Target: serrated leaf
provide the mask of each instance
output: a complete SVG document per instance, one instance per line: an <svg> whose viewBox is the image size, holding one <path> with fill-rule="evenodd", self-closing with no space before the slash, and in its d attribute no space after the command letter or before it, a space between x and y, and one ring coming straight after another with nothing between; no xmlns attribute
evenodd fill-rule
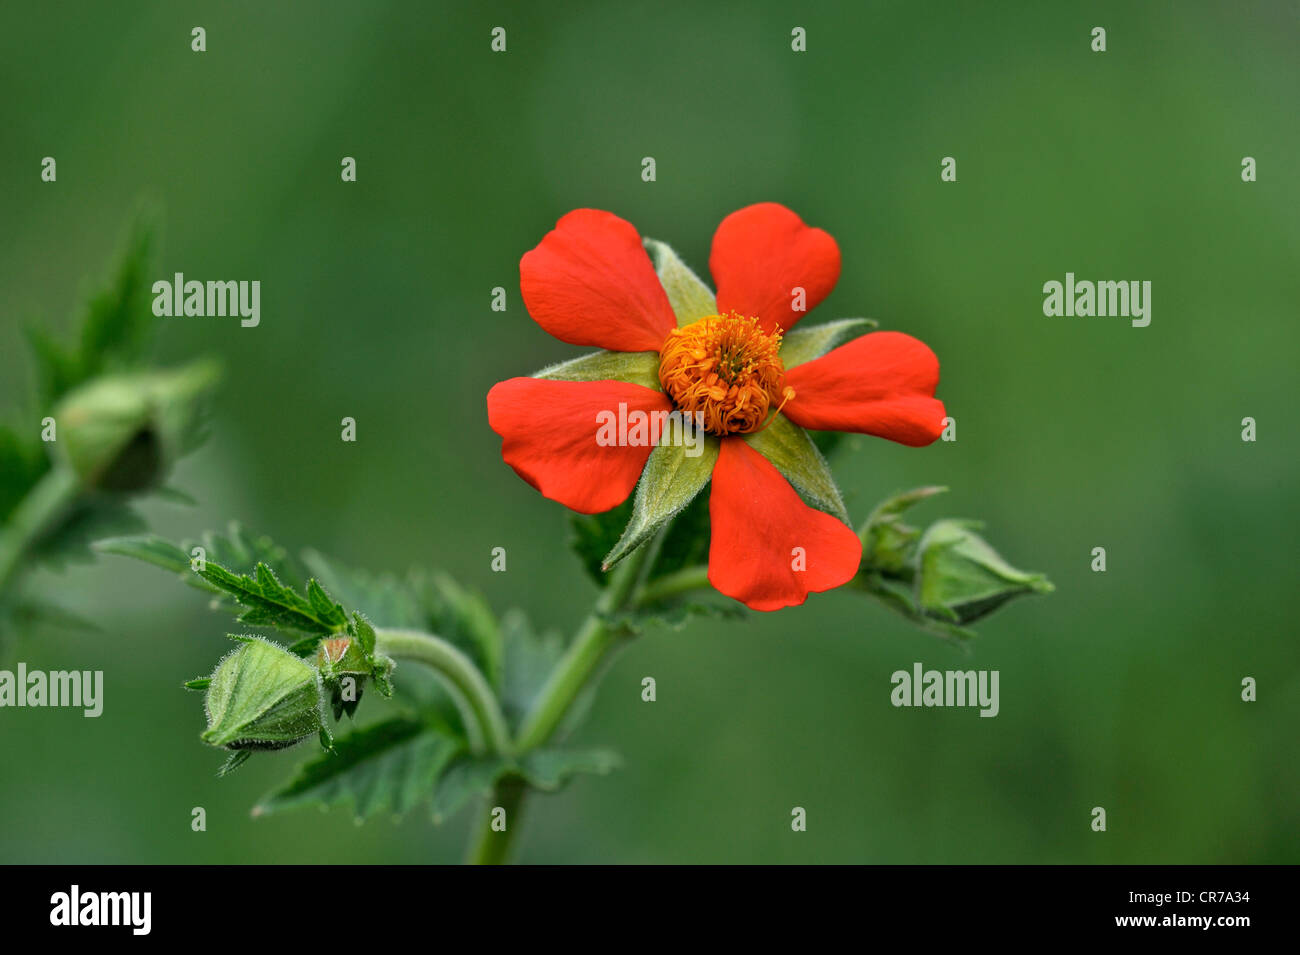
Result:
<svg viewBox="0 0 1300 955"><path fill-rule="evenodd" d="M499 689L501 677L502 637L496 618L488 604L480 594L463 587L447 574L433 574L426 592L431 630L466 653L481 671L493 688Z"/></svg>
<svg viewBox="0 0 1300 955"><path fill-rule="evenodd" d="M457 812L473 797L487 795L501 776L509 769L510 764L505 758L496 756L477 757L462 755L440 776L433 797L433 821L439 824Z"/></svg>
<svg viewBox="0 0 1300 955"><path fill-rule="evenodd" d="M771 462L809 505L833 515L848 524L848 514L828 464L806 431L782 415L778 413L764 430L744 436L745 440Z"/></svg>
<svg viewBox="0 0 1300 955"><path fill-rule="evenodd" d="M153 319L146 291L150 286L147 272L153 241L153 229L148 215L142 215L132 227L113 278L107 285L90 299L81 329L80 360L83 376L87 378L109 367L124 364L138 358L153 326Z"/></svg>
<svg viewBox="0 0 1300 955"><path fill-rule="evenodd" d="M300 766L289 783L264 797L253 810L254 817L306 806L332 807L349 804L357 821L363 821L382 813L401 815L429 797L442 774L462 748L464 742L432 731L417 721L393 719L356 731L334 741L334 754L323 754Z"/></svg>
<svg viewBox="0 0 1300 955"><path fill-rule="evenodd" d="M346 567L314 550L308 550L303 553L303 559L308 569L330 593L337 595L346 606L363 612L378 627L426 629L431 627L421 592L427 585L399 579L389 574L376 575Z"/></svg>
<svg viewBox="0 0 1300 955"><path fill-rule="evenodd" d="M605 618L611 626L624 628L630 634L639 634L653 626L662 626L675 631L683 629L691 620L699 618L712 618L722 620L745 620L746 612L741 605L716 603L710 601L677 599L611 615Z"/></svg>
<svg viewBox="0 0 1300 955"><path fill-rule="evenodd" d="M191 569L191 561L189 555L178 546L156 535L143 535L107 538L94 542L93 549L101 553L130 557L179 574L188 574Z"/></svg>
<svg viewBox="0 0 1300 955"><path fill-rule="evenodd" d="M603 587L605 583L602 567L604 558L620 539L631 515L633 503L630 495L621 505L608 511L591 515L570 513L569 518L570 531L569 544L578 556L590 578L599 586Z"/></svg>
<svg viewBox="0 0 1300 955"><path fill-rule="evenodd" d="M819 357L877 327L878 323L873 320L862 318L848 318L808 327L801 325L783 336L779 357L787 370Z"/></svg>
<svg viewBox="0 0 1300 955"><path fill-rule="evenodd" d="M598 351L549 366L535 373L533 377L546 380L579 381L615 380L633 383L658 391L663 391L658 377L659 357L656 352L630 352Z"/></svg>
<svg viewBox="0 0 1300 955"><path fill-rule="evenodd" d="M210 559L198 574L210 583L231 595L246 610L238 617L241 623L310 634L316 637L329 636L347 625L340 607L337 615L319 610L308 600L279 582L275 575L265 563L259 562L255 568L255 576L235 574ZM290 650L305 657L316 642L310 638L293 645Z"/></svg>
<svg viewBox="0 0 1300 955"><path fill-rule="evenodd" d="M681 259L671 247L662 241L645 238L643 244L650 256L673 309L679 326L684 326L705 317L719 314L714 293Z"/></svg>
<svg viewBox="0 0 1300 955"><path fill-rule="evenodd" d="M517 729L564 652L564 642L556 632L538 635L523 612L515 608L503 614L501 622L504 652L500 701L504 716L512 730Z"/></svg>
<svg viewBox="0 0 1300 955"><path fill-rule="evenodd" d="M560 789L575 776L581 774L606 775L622 765L621 757L613 750L598 747L584 748L553 747L533 750L523 755L518 761L517 770L529 785L544 791L553 792Z"/></svg>
<svg viewBox="0 0 1300 955"><path fill-rule="evenodd" d="M607 570L650 539L658 530L691 503L709 481L719 452L720 442L713 435L699 435L705 439L699 444L700 453L692 457L686 444L660 444L652 450L637 486L630 519L619 540L603 559L602 570Z"/></svg>
<svg viewBox="0 0 1300 955"><path fill-rule="evenodd" d="M318 618L323 622L332 627L334 632L340 632L347 628L348 618L341 605L333 601L324 591L315 579L308 580L307 591L309 601Z"/></svg>

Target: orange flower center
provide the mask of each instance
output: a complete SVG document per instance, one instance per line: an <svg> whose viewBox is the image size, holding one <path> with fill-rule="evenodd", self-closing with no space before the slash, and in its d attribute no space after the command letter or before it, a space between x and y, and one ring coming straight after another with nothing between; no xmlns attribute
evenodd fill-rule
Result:
<svg viewBox="0 0 1300 955"><path fill-rule="evenodd" d="M784 367L779 355L781 331L765 332L756 318L732 314L709 316L670 332L660 352L659 382L680 411L693 416L702 411L705 430L718 435L753 433L766 425L773 405L778 410L795 395L793 389L784 385Z"/></svg>

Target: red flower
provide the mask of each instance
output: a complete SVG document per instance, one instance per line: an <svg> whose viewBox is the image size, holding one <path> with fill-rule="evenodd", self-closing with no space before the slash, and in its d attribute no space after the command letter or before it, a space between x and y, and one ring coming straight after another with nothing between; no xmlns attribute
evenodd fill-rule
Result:
<svg viewBox="0 0 1300 955"><path fill-rule="evenodd" d="M599 419L624 405L628 412L680 412L694 416L718 442L709 501L711 532L708 579L717 590L761 611L801 604L808 594L841 586L857 573L862 549L856 533L836 516L807 505L776 464L761 452L760 433L781 416L803 428L861 432L917 447L931 443L941 434L944 406L933 396L939 377L938 359L924 343L898 332L872 332L810 359L791 355L786 333L833 289L841 268L836 240L777 203L762 203L737 210L722 221L713 238L710 267L717 286L716 304L699 281L683 268L693 287L671 299L634 226L608 212L580 208L568 214L520 263L522 294L529 313L545 330L565 342L638 355L606 356L592 366L601 380L508 379L488 392L489 425L503 438L502 458L542 494L579 512L596 513L617 506L630 496L654 448L648 444L597 441Z"/></svg>

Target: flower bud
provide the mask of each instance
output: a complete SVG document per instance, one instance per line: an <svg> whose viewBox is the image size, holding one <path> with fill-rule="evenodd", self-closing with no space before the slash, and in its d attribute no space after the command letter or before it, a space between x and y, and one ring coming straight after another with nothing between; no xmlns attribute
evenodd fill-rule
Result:
<svg viewBox="0 0 1300 955"><path fill-rule="evenodd" d="M318 673L312 665L273 643L255 637L236 637L243 643L219 663L212 676L205 700L209 728L200 736L206 743L231 750L279 749L291 746L323 731L322 690Z"/></svg>
<svg viewBox="0 0 1300 955"><path fill-rule="evenodd" d="M938 521L930 526L917 544L916 597L921 610L928 615L959 625L966 625L992 612L1009 600L1024 594L1051 592L1054 588L1044 575L1020 571L1008 564L975 530L981 526L978 522L948 519Z"/></svg>
<svg viewBox="0 0 1300 955"><path fill-rule="evenodd" d="M316 663L329 698L335 720L339 719L344 711L351 717L358 706L364 682L371 672L372 666L358 642L348 635L338 635L321 641L317 650Z"/></svg>
<svg viewBox="0 0 1300 955"><path fill-rule="evenodd" d="M106 491L135 492L160 485L174 461L190 447L199 415L200 399L216 380L215 366L199 362L178 370L139 372L95 378L64 397L53 412L58 428L54 451L64 465L72 469L87 487Z"/></svg>

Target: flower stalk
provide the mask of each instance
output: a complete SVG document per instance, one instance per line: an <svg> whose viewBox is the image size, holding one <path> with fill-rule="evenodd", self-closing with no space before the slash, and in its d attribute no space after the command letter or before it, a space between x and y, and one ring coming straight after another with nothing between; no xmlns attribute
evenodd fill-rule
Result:
<svg viewBox="0 0 1300 955"><path fill-rule="evenodd" d="M471 735L471 744L477 753L488 751L507 755L512 749L509 731L496 697L483 675L467 656L448 642L436 636L412 630L376 628L376 652L393 658L414 660L432 668L450 688L456 701L466 718L466 725Z"/></svg>

